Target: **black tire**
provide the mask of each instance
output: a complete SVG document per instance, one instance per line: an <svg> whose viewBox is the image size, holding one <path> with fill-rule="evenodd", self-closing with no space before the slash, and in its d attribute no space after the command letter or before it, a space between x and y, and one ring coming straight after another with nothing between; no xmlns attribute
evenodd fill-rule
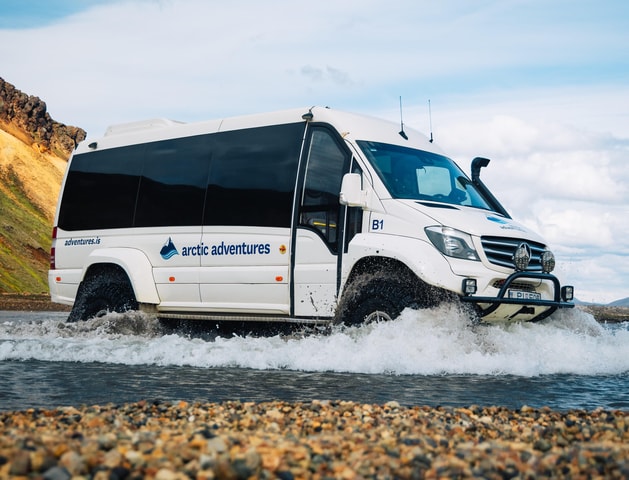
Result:
<svg viewBox="0 0 629 480"><path fill-rule="evenodd" d="M116 269L107 269L85 278L79 287L74 305L68 318L70 322L82 321L101 316L109 312L123 313L131 310L135 310L139 307L127 275L123 271Z"/></svg>
<svg viewBox="0 0 629 480"><path fill-rule="evenodd" d="M405 308L427 308L437 305L443 298L443 294L435 289L425 284L408 272L391 270L387 270L374 273L367 273L357 276L346 289L338 307L335 322L350 325L356 325L375 321L392 320L399 316Z"/></svg>

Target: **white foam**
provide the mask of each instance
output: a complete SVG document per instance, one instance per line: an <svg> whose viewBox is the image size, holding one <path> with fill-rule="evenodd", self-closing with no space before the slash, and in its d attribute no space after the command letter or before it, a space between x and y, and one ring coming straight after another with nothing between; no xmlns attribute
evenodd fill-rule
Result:
<svg viewBox="0 0 629 480"><path fill-rule="evenodd" d="M436 309L423 311L407 310L394 321L349 328L338 327L327 333L288 336L215 338L210 340L177 334L165 334L156 320L140 314L112 314L91 321L67 324L59 316L39 314L35 319L25 314L0 315L0 360L22 360L31 359L47 361L100 362L135 365L142 364L189 366L206 368L231 366L258 369L286 369L317 372L387 373L405 375L466 374L531 376L566 373L590 375L618 374L629 371L629 326L625 324L612 328L600 326L591 316L577 309L559 312L545 322L490 326L472 326L465 315L453 306L443 306Z"/></svg>

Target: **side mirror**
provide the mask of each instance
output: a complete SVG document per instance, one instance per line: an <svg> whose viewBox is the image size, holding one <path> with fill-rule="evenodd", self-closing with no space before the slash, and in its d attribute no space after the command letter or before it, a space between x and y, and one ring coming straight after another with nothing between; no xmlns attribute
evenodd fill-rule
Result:
<svg viewBox="0 0 629 480"><path fill-rule="evenodd" d="M367 205L366 192L362 190L362 178L360 174L354 173L348 173L343 176L340 194L340 204L352 207L361 207L365 208Z"/></svg>

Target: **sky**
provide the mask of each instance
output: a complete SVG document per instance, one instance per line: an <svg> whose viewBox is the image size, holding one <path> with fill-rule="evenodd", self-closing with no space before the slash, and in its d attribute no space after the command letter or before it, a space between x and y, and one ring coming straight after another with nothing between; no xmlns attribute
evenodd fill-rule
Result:
<svg viewBox="0 0 629 480"><path fill-rule="evenodd" d="M399 121L399 101L402 96L404 125L434 135L435 143L468 172L471 158L481 156L492 159L482 178L514 218L541 233L557 256L557 274L563 283L573 284L579 301L606 303L629 296L629 3L625 0L329 0L306 2L283 0L2 0L0 7L0 76L27 94L42 98L54 120L86 129L89 139L101 137L108 125L158 117L189 122L298 107L320 105Z"/></svg>

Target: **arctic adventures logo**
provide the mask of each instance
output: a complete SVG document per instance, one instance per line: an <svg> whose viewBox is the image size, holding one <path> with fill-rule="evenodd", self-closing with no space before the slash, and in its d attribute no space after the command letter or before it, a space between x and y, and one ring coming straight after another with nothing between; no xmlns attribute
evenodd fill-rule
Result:
<svg viewBox="0 0 629 480"><path fill-rule="evenodd" d="M160 251L160 255L161 255L163 259L167 260L174 256L175 255L179 254L171 238L169 237L167 242L163 246Z"/></svg>
<svg viewBox="0 0 629 480"><path fill-rule="evenodd" d="M269 243L249 243L245 242L233 244L226 244L223 240L220 244L207 245L202 242L196 245L185 246L181 248L181 252L178 251L171 238L169 237L167 242L163 246L160 251L162 258L166 260L170 259L175 255L181 255L182 257L197 256L221 256L225 255L229 256L250 255L269 255L271 252L271 247Z"/></svg>

